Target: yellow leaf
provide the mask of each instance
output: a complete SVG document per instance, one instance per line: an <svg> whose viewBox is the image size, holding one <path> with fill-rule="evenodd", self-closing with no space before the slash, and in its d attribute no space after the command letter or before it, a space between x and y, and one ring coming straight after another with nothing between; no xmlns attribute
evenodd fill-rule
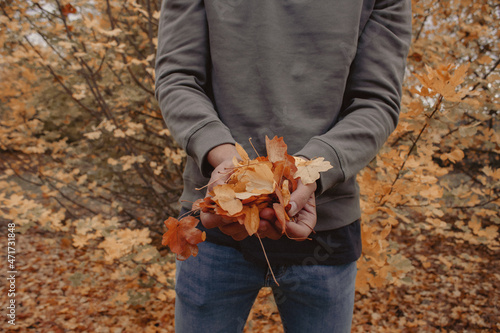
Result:
<svg viewBox="0 0 500 333"><path fill-rule="evenodd" d="M470 221L469 221L468 225L472 230L474 234L478 234L478 233L481 228L481 222L479 220L475 219L474 219Z"/></svg>
<svg viewBox="0 0 500 333"><path fill-rule="evenodd" d="M122 30L117 28L113 30L105 30L98 28L97 29L98 31L103 34L109 37L115 37L119 36L122 32Z"/></svg>
<svg viewBox="0 0 500 333"><path fill-rule="evenodd" d="M235 146L238 153L243 161L243 162L247 162L249 161L249 157L245 150L244 149L240 144L236 143L235 142Z"/></svg>
<svg viewBox="0 0 500 333"><path fill-rule="evenodd" d="M116 129L113 134L115 137L122 138L126 136L124 132L120 129Z"/></svg>
<svg viewBox="0 0 500 333"><path fill-rule="evenodd" d="M325 161L323 157L321 157L311 160L300 159L299 162L296 162L297 170L294 175L295 178L300 178L303 184L307 185L313 183L320 178L320 173L328 170L332 168L332 167L329 161Z"/></svg>
<svg viewBox="0 0 500 333"><path fill-rule="evenodd" d="M486 64L490 63L492 60L492 58L486 55L483 55L483 56L477 59L477 61L478 63L483 65Z"/></svg>
<svg viewBox="0 0 500 333"><path fill-rule="evenodd" d="M224 184L216 186L213 190L214 194L212 199L218 203L221 208L228 212L229 215L234 215L240 212L243 208L242 202L236 198L234 189L228 184Z"/></svg>
<svg viewBox="0 0 500 333"><path fill-rule="evenodd" d="M459 91L455 89L461 84L462 84L469 68L469 64L463 65L457 68L451 76L450 73L452 66L451 64L447 65L442 65L435 69L432 68L426 65L427 74L421 74L423 75L415 74L415 75L425 88L433 91L441 95L447 100L452 101L460 102L461 100L469 91L468 89L463 89ZM429 95L425 90L421 90L424 96Z"/></svg>
<svg viewBox="0 0 500 333"><path fill-rule="evenodd" d="M456 149L449 153L443 154L439 157L443 160L449 160L453 163L455 163L462 160L465 156L463 151L461 149L457 148Z"/></svg>
<svg viewBox="0 0 500 333"><path fill-rule="evenodd" d="M262 194L269 194L274 192L275 188L274 175L269 164L267 163L259 163L248 168L242 175L239 182L246 182L246 191L248 192Z"/></svg>
<svg viewBox="0 0 500 333"><path fill-rule="evenodd" d="M93 132L85 133L84 136L91 140L94 140L99 138L100 137L102 133L99 131L95 131Z"/></svg>
<svg viewBox="0 0 500 333"><path fill-rule="evenodd" d="M258 207L256 205L252 205L250 208L246 207L245 208L245 212L244 225L246 230L249 235L252 235L256 233L259 227L260 220L259 211Z"/></svg>
<svg viewBox="0 0 500 333"><path fill-rule="evenodd" d="M265 139L266 143L266 147L268 158L269 161L273 163L278 161L282 161L285 160L287 151L287 146L284 142L283 138L278 138L276 135L271 141L266 135Z"/></svg>

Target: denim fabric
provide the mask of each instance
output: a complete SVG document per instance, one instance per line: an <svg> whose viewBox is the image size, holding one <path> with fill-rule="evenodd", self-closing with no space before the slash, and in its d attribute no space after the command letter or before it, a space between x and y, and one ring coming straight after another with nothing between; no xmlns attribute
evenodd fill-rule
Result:
<svg viewBox="0 0 500 333"><path fill-rule="evenodd" d="M199 253L197 257L192 257L185 261L177 261L176 284L176 302L175 317L176 333L197 332L242 332L251 308L260 289L265 286L271 286L286 332L314 332L345 333L350 332L353 312L356 270L356 262L340 265L273 266L273 270L280 286L274 283L267 266L255 264L244 259L242 253L234 248L203 241L199 246Z"/></svg>

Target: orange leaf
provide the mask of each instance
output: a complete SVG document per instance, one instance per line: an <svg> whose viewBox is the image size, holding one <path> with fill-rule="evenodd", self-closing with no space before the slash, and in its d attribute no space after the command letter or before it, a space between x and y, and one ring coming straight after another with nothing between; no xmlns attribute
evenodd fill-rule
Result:
<svg viewBox="0 0 500 333"><path fill-rule="evenodd" d="M290 220L284 208L281 204L277 203L273 203L273 208L275 212L277 220L280 222L280 225L282 229L282 233L286 232L285 231L286 226L286 222Z"/></svg>
<svg viewBox="0 0 500 333"><path fill-rule="evenodd" d="M74 14L76 13L76 9L70 4L67 4L61 8L62 15L66 16L70 14Z"/></svg>
<svg viewBox="0 0 500 333"><path fill-rule="evenodd" d="M250 167L244 172L239 180L246 183L246 191L249 192L259 194L269 194L274 192L275 183L274 180L274 175L272 171L272 164L264 163L259 163Z"/></svg>
<svg viewBox="0 0 500 333"><path fill-rule="evenodd" d="M218 203L221 208L228 212L229 215L234 215L238 213L242 210L243 206L240 200L236 198L236 195L234 190L230 184L217 185L213 190L214 192L213 200Z"/></svg>
<svg viewBox="0 0 500 333"><path fill-rule="evenodd" d="M197 200L192 207L192 209L225 217L244 225L248 234L252 235L257 232L260 221L260 211L266 208L273 209L282 228L282 233L285 233L285 224L291 219L286 212L290 207L291 192L296 190L299 177L306 184L316 181L320 173L331 168L330 163L319 158L310 161L292 156L287 153L287 147L283 139L276 136L271 140L266 136L266 147L268 156L259 156L251 161L241 145L236 144L236 149L242 160L233 159L234 167L230 176L226 183L214 187L207 198Z"/></svg>
<svg viewBox="0 0 500 333"><path fill-rule="evenodd" d="M462 160L465 156L464 152L461 149L457 148L452 151L452 152L444 154L443 154L439 157L443 160L447 160L448 159L453 163L455 163Z"/></svg>
<svg viewBox="0 0 500 333"><path fill-rule="evenodd" d="M245 207L245 215L243 221L244 227L245 225L246 230L249 235L252 235L256 233L259 227L260 219L259 212L259 208L255 205L253 205L249 207Z"/></svg>
<svg viewBox="0 0 500 333"><path fill-rule="evenodd" d="M284 142L283 138L278 138L276 135L271 141L266 135L266 148L268 156L268 160L274 163L274 162L281 161L285 160L285 156L287 155L287 146Z"/></svg>
<svg viewBox="0 0 500 333"><path fill-rule="evenodd" d="M177 254L177 260L185 260L192 255L196 256L198 252L198 248L197 244L204 241L206 238L206 233L196 228L199 220L192 216L186 216L179 221L173 217L169 217L164 223L168 230L164 234L162 240L162 245L169 246L172 252Z"/></svg>
<svg viewBox="0 0 500 333"><path fill-rule="evenodd" d="M235 146L237 151L241 158L245 163L249 161L249 157L245 150L244 149L240 144L236 143L235 142Z"/></svg>
<svg viewBox="0 0 500 333"><path fill-rule="evenodd" d="M291 195L289 188L289 182L286 178L283 182L281 189L277 187L275 193L281 205L286 208L289 203Z"/></svg>

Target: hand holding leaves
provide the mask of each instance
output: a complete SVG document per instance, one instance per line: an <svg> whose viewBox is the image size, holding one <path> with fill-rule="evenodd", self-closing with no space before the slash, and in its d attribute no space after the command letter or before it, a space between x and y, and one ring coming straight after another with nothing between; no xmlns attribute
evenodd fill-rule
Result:
<svg viewBox="0 0 500 333"><path fill-rule="evenodd" d="M239 240L257 233L261 236L277 239L285 234L292 239L305 240L313 230L316 224L316 213L314 192L316 188L316 181L320 176L320 172L328 170L333 166L322 158L308 160L293 157L287 153L287 147L282 138L275 137L271 140L266 137L267 158L260 156L251 161L244 149L238 143L234 147L240 158L233 157L231 164L227 159L220 162L212 174L206 197L198 200L193 205L193 210L199 210L202 222L206 228L219 227L221 231Z"/></svg>

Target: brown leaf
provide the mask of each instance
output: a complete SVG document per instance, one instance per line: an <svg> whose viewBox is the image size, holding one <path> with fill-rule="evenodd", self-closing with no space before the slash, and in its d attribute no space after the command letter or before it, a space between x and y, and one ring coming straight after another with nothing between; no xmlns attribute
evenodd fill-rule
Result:
<svg viewBox="0 0 500 333"><path fill-rule="evenodd" d="M180 221L170 216L164 223L168 230L164 234L162 240L162 245L168 246L172 252L177 254L177 259L182 261L191 256L196 256L198 252L198 248L197 244L204 241L206 238L206 233L196 228L199 220L192 216L186 216L180 220Z"/></svg>
<svg viewBox="0 0 500 333"><path fill-rule="evenodd" d="M280 161L284 161L287 153L287 146L284 142L283 138L278 138L276 135L271 141L266 135L266 147L268 158L269 161L273 163L276 162Z"/></svg>

